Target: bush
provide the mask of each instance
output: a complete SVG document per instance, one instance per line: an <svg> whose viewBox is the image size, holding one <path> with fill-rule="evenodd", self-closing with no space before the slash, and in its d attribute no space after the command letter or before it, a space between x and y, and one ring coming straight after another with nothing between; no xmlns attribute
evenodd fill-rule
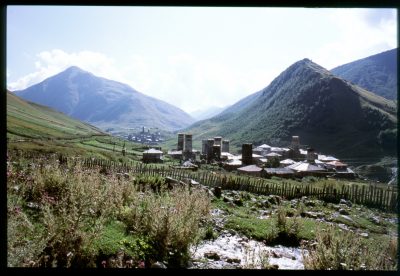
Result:
<svg viewBox="0 0 400 276"><path fill-rule="evenodd" d="M273 243L289 245L298 245L300 240L298 236L301 228L301 224L297 216L295 216L289 220L286 217L288 212L281 206L279 206L277 211L276 218L276 224L278 231L277 236Z"/></svg>
<svg viewBox="0 0 400 276"><path fill-rule="evenodd" d="M198 235L200 227L199 222L209 215L210 201L206 193L200 189L194 189L191 191L184 187L177 187L170 191L164 190L158 194L154 193L149 190L141 194L137 194L135 199L130 206L126 208L121 218L128 227L128 230L147 236L151 242L154 249L154 254L153 259L159 261L167 261L170 267L178 267L185 266L189 258L189 246L194 243Z"/></svg>
<svg viewBox="0 0 400 276"><path fill-rule="evenodd" d="M92 246L92 240L97 237L105 223L114 217L124 204L128 203L133 190L132 184L127 181L121 181L112 176L105 179L97 170L83 170L79 163L73 167L61 167L56 160L43 159L30 168L26 166L17 169L9 165L7 182L8 198L8 213L9 221L8 228L9 238L8 243L9 265L16 266L24 266L28 263L33 266L58 267L81 266L92 266L95 253Z"/></svg>
<svg viewBox="0 0 400 276"><path fill-rule="evenodd" d="M46 240L42 238L44 233L34 225L27 215L22 209L20 204L16 203L13 198L8 198L8 205L7 228L7 266L11 267L30 266L35 264L33 260L37 260L38 259L46 244ZM38 236L37 233L41 233Z"/></svg>

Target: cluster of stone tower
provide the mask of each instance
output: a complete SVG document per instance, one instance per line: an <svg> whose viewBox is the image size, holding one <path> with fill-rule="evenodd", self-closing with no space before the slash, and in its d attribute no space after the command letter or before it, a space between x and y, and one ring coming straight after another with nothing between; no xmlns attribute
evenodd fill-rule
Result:
<svg viewBox="0 0 400 276"><path fill-rule="evenodd" d="M194 160L195 158L195 154L193 153L192 142L192 134L188 134L180 133L178 135L178 144L177 149L178 151L182 151L182 154L183 160L187 160L191 159Z"/></svg>
<svg viewBox="0 0 400 276"><path fill-rule="evenodd" d="M222 140L222 137L218 136L217 136L212 139L208 139L202 140L202 156L208 161L206 162L211 162L212 160L219 161L221 158L221 153L224 152L229 152L229 140Z"/></svg>

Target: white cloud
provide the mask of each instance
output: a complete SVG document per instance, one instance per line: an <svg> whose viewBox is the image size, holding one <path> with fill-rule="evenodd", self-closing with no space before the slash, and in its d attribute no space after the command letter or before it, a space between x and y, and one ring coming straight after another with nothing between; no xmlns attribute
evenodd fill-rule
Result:
<svg viewBox="0 0 400 276"><path fill-rule="evenodd" d="M37 59L34 64L36 71L20 78L17 81L7 84L8 89L13 90L19 90L24 89L32 85L40 82L47 78L52 76L62 71L71 66L77 66L96 75L121 81L125 80L116 68L114 64L114 60L101 53L87 51L83 51L75 53L67 53L62 50L56 49L49 51L44 51L36 55Z"/></svg>
<svg viewBox="0 0 400 276"><path fill-rule="evenodd" d="M154 60L142 57L140 59L137 57L131 59L138 61L138 63L132 62L131 70L132 78L129 84L142 92L168 102L183 109L188 112L200 109L204 109L210 106L219 106L221 107L232 104L244 97L261 89L268 85L272 78L277 76L270 72L240 72L228 66L218 62L199 58L186 53L169 56L164 60Z"/></svg>
<svg viewBox="0 0 400 276"><path fill-rule="evenodd" d="M77 66L96 75L125 83L142 93L165 101L189 112L200 109L205 109L211 105L221 107L235 103L242 98L267 86L272 79L277 76L280 72L251 71L244 73L216 61L205 60L186 53L169 56L164 59L158 59L137 55L132 55L117 65L115 60L101 53L86 51L68 53L58 49L44 51L36 55L37 59L34 63L36 71L20 78L16 81L8 84L8 89L13 91L26 88L58 73L73 65Z"/></svg>
<svg viewBox="0 0 400 276"><path fill-rule="evenodd" d="M338 36L328 43L320 47L316 52L311 55L318 63L329 69L337 66L346 63L397 47L397 18L395 10L389 10L353 9L342 9L334 9L329 15L328 18L337 29Z"/></svg>

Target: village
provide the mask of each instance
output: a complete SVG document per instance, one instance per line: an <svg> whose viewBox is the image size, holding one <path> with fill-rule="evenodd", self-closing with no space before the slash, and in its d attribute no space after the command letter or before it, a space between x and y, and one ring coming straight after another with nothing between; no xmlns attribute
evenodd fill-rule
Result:
<svg viewBox="0 0 400 276"><path fill-rule="evenodd" d="M192 134L178 133L178 139L177 148L168 151L167 155L173 159L180 161L180 166L176 166L176 168L195 170L203 164L212 164L221 167L227 171L235 171L240 174L250 175L258 177L264 177L268 178L272 177L291 178L309 176L324 177L347 178L352 179L356 177L355 172L348 167L349 166L333 156L316 152L313 148L301 149L300 136L292 136L291 144L287 147L276 147L264 144L254 147L252 143L242 143L241 154L236 155L229 152L229 140L224 140L219 135L213 138L202 140L202 147L201 151L193 149L192 144ZM159 149L151 148L143 153L143 163L159 163L163 162L163 152Z"/></svg>
<svg viewBox="0 0 400 276"><path fill-rule="evenodd" d="M145 145L154 146L164 141L164 139L161 134L160 131L155 131L152 133L149 128L145 131L145 126L142 126L142 127L140 132L136 132L132 131L135 129L130 129L122 131L115 131L111 128L107 129L106 132L108 132L114 136L117 137L133 142L140 143Z"/></svg>

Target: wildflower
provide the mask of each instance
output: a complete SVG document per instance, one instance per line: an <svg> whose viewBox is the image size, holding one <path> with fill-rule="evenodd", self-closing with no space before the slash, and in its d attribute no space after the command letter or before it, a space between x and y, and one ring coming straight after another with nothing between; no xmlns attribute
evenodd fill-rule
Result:
<svg viewBox="0 0 400 276"><path fill-rule="evenodd" d="M138 268L145 268L145 263L142 259L142 261L139 261L138 266Z"/></svg>

